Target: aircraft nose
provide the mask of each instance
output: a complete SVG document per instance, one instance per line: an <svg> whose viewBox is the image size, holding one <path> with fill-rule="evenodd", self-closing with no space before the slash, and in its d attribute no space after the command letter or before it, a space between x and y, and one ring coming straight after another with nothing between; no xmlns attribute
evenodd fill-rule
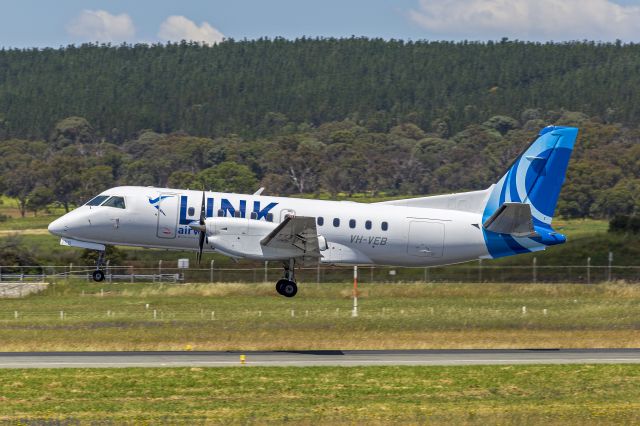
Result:
<svg viewBox="0 0 640 426"><path fill-rule="evenodd" d="M58 236L63 236L66 231L67 233L68 227L66 223L67 221L64 216L62 217L57 219L50 223L48 227L48 231L52 234Z"/></svg>

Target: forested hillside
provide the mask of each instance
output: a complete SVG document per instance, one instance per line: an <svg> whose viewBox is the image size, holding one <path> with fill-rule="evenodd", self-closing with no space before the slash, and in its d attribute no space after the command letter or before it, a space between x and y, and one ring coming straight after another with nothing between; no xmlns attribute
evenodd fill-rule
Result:
<svg viewBox="0 0 640 426"><path fill-rule="evenodd" d="M364 194L370 196L406 196L482 189L495 182L521 149L547 124L574 125L582 129L558 208L563 216L607 218L620 214L635 214L640 204L640 104L633 94L640 93L640 45L579 43L539 44L505 41L498 43L407 42L355 39L325 39L229 41L213 46L186 44L120 46L116 47L89 45L59 49L0 51L0 191L19 200L23 214L40 211L55 202L68 209L111 186L122 184L201 188L223 191L250 192L263 185L269 194L317 196Z"/></svg>
<svg viewBox="0 0 640 426"><path fill-rule="evenodd" d="M346 118L372 132L387 132L398 124L409 123L447 139L469 125L483 122L496 115L509 115L518 119L528 108L540 108L544 111L574 110L608 121L636 125L640 120L640 106L634 94L640 93L640 45L582 43L542 44L508 41L495 43L409 42L356 38L348 39L323 39L228 41L212 46L186 44L119 46L115 47L88 45L58 49L0 50L0 137L45 139L59 120L74 115L85 117L92 124L95 138L117 143L133 138L141 128L163 133L183 131L196 136L217 137L235 133L247 138L274 135L285 127L303 129Z"/></svg>

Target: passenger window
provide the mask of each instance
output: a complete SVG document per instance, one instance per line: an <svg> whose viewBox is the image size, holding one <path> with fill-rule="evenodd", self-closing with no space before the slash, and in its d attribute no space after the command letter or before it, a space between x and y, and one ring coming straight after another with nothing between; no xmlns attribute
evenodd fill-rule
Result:
<svg viewBox="0 0 640 426"><path fill-rule="evenodd" d="M368 219L365 223L365 229L370 230L371 230L372 226L372 222L369 220Z"/></svg>
<svg viewBox="0 0 640 426"><path fill-rule="evenodd" d="M117 196L113 196L103 204L103 206L114 207L114 208L125 209L125 205L124 198L122 197Z"/></svg>
<svg viewBox="0 0 640 426"><path fill-rule="evenodd" d="M104 195L100 195L93 198L84 205L93 206L97 206L101 204L103 202L109 197Z"/></svg>
<svg viewBox="0 0 640 426"><path fill-rule="evenodd" d="M355 219L350 219L349 223L349 227L353 229L354 228L356 227L356 223Z"/></svg>
<svg viewBox="0 0 640 426"><path fill-rule="evenodd" d="M217 213L218 218L219 217L223 217L224 215L224 211L223 209L219 209Z"/></svg>
<svg viewBox="0 0 640 426"><path fill-rule="evenodd" d="M324 218L322 217L318 217L317 220L317 225L322 226L323 226L324 222Z"/></svg>
<svg viewBox="0 0 640 426"><path fill-rule="evenodd" d="M254 220L257 219L258 215L258 213L256 212L251 212L250 217L250 218Z"/></svg>
<svg viewBox="0 0 640 426"><path fill-rule="evenodd" d="M381 227L382 231L387 231L388 229L388 223L386 222L382 222Z"/></svg>
<svg viewBox="0 0 640 426"><path fill-rule="evenodd" d="M340 219L338 218L334 218L333 221L333 226L335 227L339 227L340 225Z"/></svg>
<svg viewBox="0 0 640 426"><path fill-rule="evenodd" d="M269 222L273 222L273 217L274 219L273 213L268 213L266 216L266 220Z"/></svg>
<svg viewBox="0 0 640 426"><path fill-rule="evenodd" d="M188 216L194 216L195 214L195 208L193 207L189 207L188 210Z"/></svg>

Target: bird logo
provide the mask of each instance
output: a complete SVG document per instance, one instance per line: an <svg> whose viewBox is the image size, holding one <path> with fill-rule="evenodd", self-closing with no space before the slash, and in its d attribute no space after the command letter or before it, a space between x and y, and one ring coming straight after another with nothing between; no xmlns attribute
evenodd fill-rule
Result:
<svg viewBox="0 0 640 426"><path fill-rule="evenodd" d="M147 195L149 203L154 207L161 213L166 216L165 212L161 209L160 205L161 201L167 198L174 197L171 195L160 195L155 198L148 196Z"/></svg>

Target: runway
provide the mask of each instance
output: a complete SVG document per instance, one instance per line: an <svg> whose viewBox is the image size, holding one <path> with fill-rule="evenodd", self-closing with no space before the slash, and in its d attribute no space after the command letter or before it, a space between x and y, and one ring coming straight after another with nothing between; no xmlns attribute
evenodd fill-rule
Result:
<svg viewBox="0 0 640 426"><path fill-rule="evenodd" d="M640 363L640 349L532 349L530 350L406 350L358 351L287 351L265 352L209 352L205 351L183 352L28 352L8 352L0 353L0 368L108 368L141 367L212 367L257 366L301 367L318 366L437 366L537 364ZM244 364L240 359L244 355Z"/></svg>

